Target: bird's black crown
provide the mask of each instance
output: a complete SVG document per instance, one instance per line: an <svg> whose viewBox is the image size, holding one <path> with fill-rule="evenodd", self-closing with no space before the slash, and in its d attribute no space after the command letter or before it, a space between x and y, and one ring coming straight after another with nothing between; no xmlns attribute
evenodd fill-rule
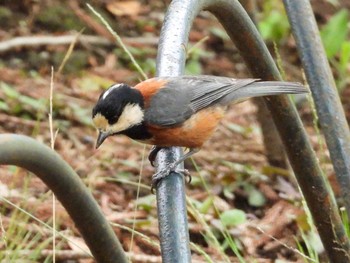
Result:
<svg viewBox="0 0 350 263"><path fill-rule="evenodd" d="M143 99L141 93L137 90L132 88L126 84L117 84L112 86L101 94L97 103L92 111L92 118L94 118L98 113L104 116L107 120L110 125L116 123L123 111L124 107L128 104L138 104L143 109Z"/></svg>

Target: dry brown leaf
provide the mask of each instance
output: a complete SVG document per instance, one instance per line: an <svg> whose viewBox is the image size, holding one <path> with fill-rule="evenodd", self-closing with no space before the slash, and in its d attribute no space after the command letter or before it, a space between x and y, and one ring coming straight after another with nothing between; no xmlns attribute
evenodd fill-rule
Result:
<svg viewBox="0 0 350 263"><path fill-rule="evenodd" d="M76 237L70 236L68 240L68 245L71 249L72 250L78 252L84 252L91 253L88 247L82 238L78 237Z"/></svg>
<svg viewBox="0 0 350 263"><path fill-rule="evenodd" d="M109 12L116 16L134 16L138 15L141 9L141 5L140 2L136 1L116 1L114 2L108 3L106 7Z"/></svg>
<svg viewBox="0 0 350 263"><path fill-rule="evenodd" d="M252 255L256 255L258 250L265 251L268 249L265 246L269 245L269 242L274 241L271 237L281 240L282 243L287 243L287 239L293 236L289 233L290 229L289 225L290 226L294 221L296 217L300 214L301 210L285 201L281 200L272 206L266 213L264 217L260 220L253 220L247 224L241 226L241 239L242 243L246 246L248 253Z"/></svg>
<svg viewBox="0 0 350 263"><path fill-rule="evenodd" d="M118 213L116 212L112 213L106 217L108 221L113 222L124 222L128 220L140 219L144 219L147 218L147 212L143 210L140 210L138 211L122 212Z"/></svg>

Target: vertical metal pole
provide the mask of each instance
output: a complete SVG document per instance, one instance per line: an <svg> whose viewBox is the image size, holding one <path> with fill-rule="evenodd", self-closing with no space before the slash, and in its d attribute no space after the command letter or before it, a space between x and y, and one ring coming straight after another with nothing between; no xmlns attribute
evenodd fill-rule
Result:
<svg viewBox="0 0 350 263"><path fill-rule="evenodd" d="M189 239L185 193L183 176L174 172L171 175L161 181L158 185L156 190L161 250L163 262L180 263L191 262L191 255L189 245ZM188 35L193 19L197 13L194 9L188 9L188 1L173 1L170 5L165 17L161 32L158 51L157 64L157 76L178 76L183 74L186 56L185 48L188 41ZM181 156L182 152L181 148L174 147L163 149L157 153L156 164L158 170L163 169L170 163L174 162Z"/></svg>
<svg viewBox="0 0 350 263"><path fill-rule="evenodd" d="M308 82L312 91L312 95L315 102L317 112L320 122L321 128L325 136L330 155L336 174L337 180L340 186L341 192L349 218L350 218L350 134L349 129L344 112L327 59L321 40L318 29L309 0L284 0L284 2L287 13L297 45L298 49Z"/></svg>
<svg viewBox="0 0 350 263"><path fill-rule="evenodd" d="M160 239L162 258L162 262L176 263L174 262L184 263L191 262L191 257L189 245L189 240L187 214L183 176L180 174L172 172L166 179L161 181L158 185L156 194L157 198L158 217L160 234ZM179 158L180 154L179 148L173 148L163 149L158 152L156 160L158 164L158 169L162 169Z"/></svg>

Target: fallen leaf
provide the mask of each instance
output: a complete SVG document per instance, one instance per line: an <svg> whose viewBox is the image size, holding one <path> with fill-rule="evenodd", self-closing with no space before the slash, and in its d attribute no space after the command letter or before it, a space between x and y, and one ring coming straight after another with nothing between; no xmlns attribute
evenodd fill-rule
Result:
<svg viewBox="0 0 350 263"><path fill-rule="evenodd" d="M117 2L112 2L107 4L107 10L116 16L134 16L138 15L141 9L141 5L140 2L136 1L119 1Z"/></svg>
<svg viewBox="0 0 350 263"><path fill-rule="evenodd" d="M232 210L225 211L220 215L221 221L225 226L235 226L243 223L246 222L246 216L245 212L239 209L230 209Z"/></svg>
<svg viewBox="0 0 350 263"><path fill-rule="evenodd" d="M293 239L290 235L290 226L295 223L297 216L301 213L301 209L296 207L285 201L281 200L272 206L266 213L262 219L249 221L249 223L237 226L241 230L240 239L241 241L247 249L248 254L253 255L269 251L270 247L269 246L270 241L277 244L270 244L274 246L276 245L281 246L281 243L294 243ZM277 240L273 240L274 237Z"/></svg>
<svg viewBox="0 0 350 263"><path fill-rule="evenodd" d="M88 247L82 238L78 237L69 236L68 242L68 246L74 251L79 252L85 252L89 254L91 253Z"/></svg>

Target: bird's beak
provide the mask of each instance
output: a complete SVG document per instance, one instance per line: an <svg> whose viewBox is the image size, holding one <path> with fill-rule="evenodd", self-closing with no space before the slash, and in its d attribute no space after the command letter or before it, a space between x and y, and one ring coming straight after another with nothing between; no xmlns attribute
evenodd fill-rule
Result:
<svg viewBox="0 0 350 263"><path fill-rule="evenodd" d="M99 147L105 140L110 134L108 132L104 132L100 131L97 139L96 145L96 149L99 148Z"/></svg>

